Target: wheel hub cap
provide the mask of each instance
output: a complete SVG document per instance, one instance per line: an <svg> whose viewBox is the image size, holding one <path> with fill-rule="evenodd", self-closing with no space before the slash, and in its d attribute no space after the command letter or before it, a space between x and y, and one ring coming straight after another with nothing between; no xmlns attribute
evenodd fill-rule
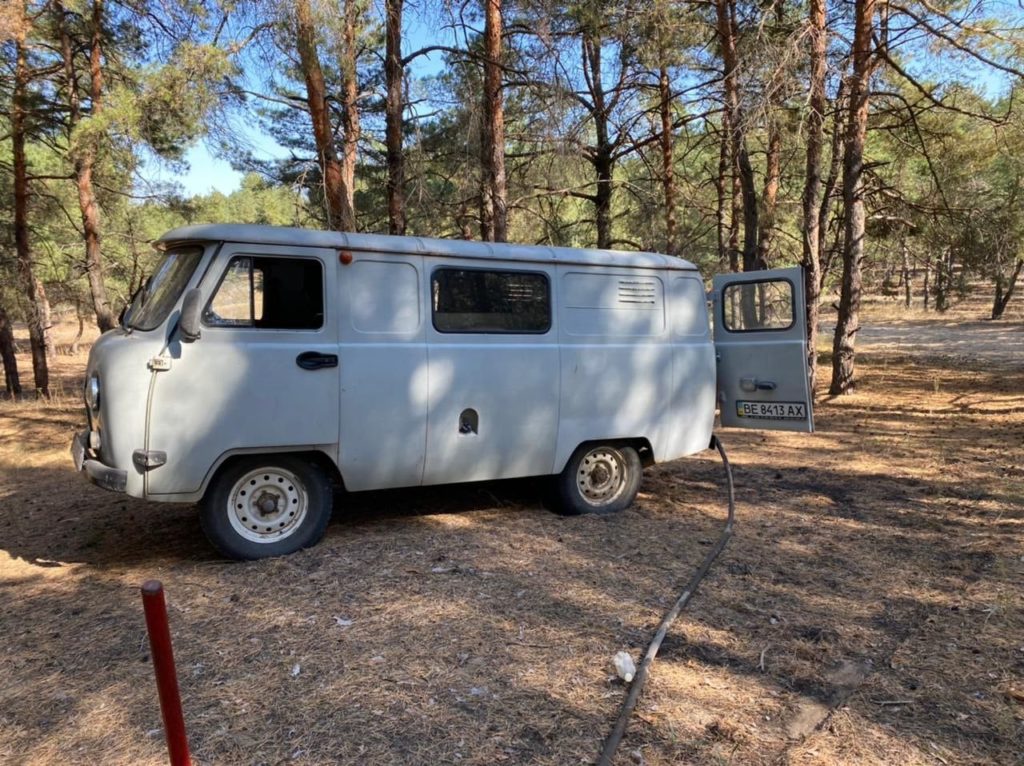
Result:
<svg viewBox="0 0 1024 766"><path fill-rule="evenodd" d="M289 536L300 526L308 511L308 494L304 486L293 473L285 469L267 467L254 470L244 475L234 484L228 498L227 511L231 525L240 536L253 542L266 543L276 542Z"/></svg>
<svg viewBox="0 0 1024 766"><path fill-rule="evenodd" d="M260 497L256 504L261 514L265 516L273 514L277 511L278 505L278 498L265 491Z"/></svg>
<svg viewBox="0 0 1024 766"><path fill-rule="evenodd" d="M589 503L596 506L606 505L616 500L624 490L626 472L624 459L618 450L608 447L599 447L586 454L581 462L577 475L577 485L583 498Z"/></svg>

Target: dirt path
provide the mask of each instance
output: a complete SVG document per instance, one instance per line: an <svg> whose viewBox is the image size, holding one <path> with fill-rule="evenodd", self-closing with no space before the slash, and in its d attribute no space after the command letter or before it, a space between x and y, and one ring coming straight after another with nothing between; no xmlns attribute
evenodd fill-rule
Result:
<svg viewBox="0 0 1024 766"><path fill-rule="evenodd" d="M659 618L716 534L722 513L721 467L710 453L648 471L638 504L618 517L559 518L544 510L534 481L377 493L345 498L322 546L286 559L236 565L218 561L201 536L192 507L143 503L94 489L69 472L66 444L81 420L77 400L63 405L0 405L0 763L165 763L137 588L154 576L166 583L191 743L198 764L556 764L592 762L625 694L609 666L615 651L641 652ZM887 327L863 332L858 392L820 404L815 436L734 431L722 434L737 470L737 535L665 642L619 756L621 764L1020 764L1024 734L1024 566L1024 393L1020 373L989 362L988 352L1020 361L1019 327L980 324L976 327ZM69 381L84 360L64 357ZM997 351L1005 341L1017 355Z"/></svg>
<svg viewBox="0 0 1024 766"><path fill-rule="evenodd" d="M883 351L908 354L918 358L952 359L962 362L975 369L983 369L988 366L1012 369L1024 368L1024 323L1016 322L917 320L902 320L879 324L867 322L862 327L857 337L858 351ZM834 325L822 325L822 333L830 337L834 329Z"/></svg>

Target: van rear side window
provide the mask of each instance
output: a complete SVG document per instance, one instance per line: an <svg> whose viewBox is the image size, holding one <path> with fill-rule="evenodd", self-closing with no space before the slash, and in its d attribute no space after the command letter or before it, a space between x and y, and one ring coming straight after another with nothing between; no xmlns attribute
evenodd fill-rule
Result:
<svg viewBox="0 0 1024 766"><path fill-rule="evenodd" d="M314 330L323 327L323 270L319 261L308 258L289 258L237 256L231 260L213 297L204 312L203 321L208 326Z"/></svg>
<svg viewBox="0 0 1024 766"><path fill-rule="evenodd" d="M441 333L504 333L535 334L546 333L551 327L550 285L547 276L542 273L472 269L439 268L432 274L432 311L434 327Z"/></svg>

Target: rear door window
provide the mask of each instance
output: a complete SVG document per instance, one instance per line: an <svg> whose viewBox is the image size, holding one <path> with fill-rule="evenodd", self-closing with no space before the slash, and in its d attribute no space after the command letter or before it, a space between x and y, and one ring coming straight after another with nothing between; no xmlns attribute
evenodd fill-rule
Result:
<svg viewBox="0 0 1024 766"><path fill-rule="evenodd" d="M730 284L724 288L722 299L723 325L730 332L753 332L779 330L786 330L794 325L794 313L793 284L787 280L769 279L756 281Z"/></svg>

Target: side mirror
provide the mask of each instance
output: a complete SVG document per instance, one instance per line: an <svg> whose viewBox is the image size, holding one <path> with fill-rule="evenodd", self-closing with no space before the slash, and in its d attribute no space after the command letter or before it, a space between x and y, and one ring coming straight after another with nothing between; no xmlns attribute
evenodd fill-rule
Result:
<svg viewBox="0 0 1024 766"><path fill-rule="evenodd" d="M193 288L187 292L184 298L179 320L179 330L183 341L189 343L196 341L201 337L200 322L202 307L202 294L198 288Z"/></svg>

